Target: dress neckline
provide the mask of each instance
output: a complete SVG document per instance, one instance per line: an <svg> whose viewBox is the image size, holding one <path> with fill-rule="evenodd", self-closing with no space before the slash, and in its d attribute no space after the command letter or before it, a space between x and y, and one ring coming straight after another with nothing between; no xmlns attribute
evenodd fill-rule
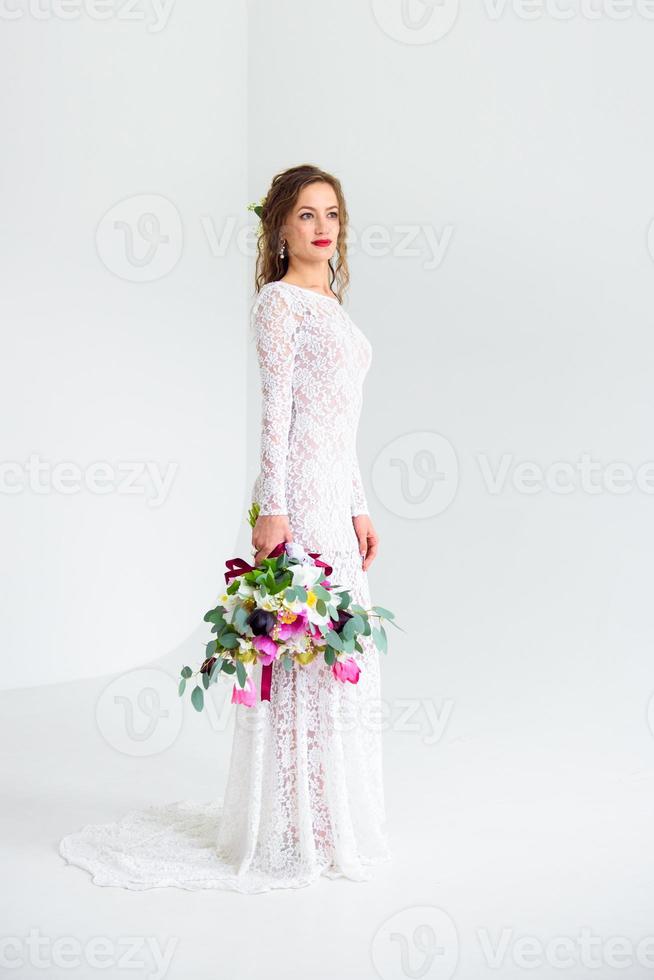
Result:
<svg viewBox="0 0 654 980"><path fill-rule="evenodd" d="M283 280L274 280L283 285L295 288L330 301L340 303L336 296L331 297L311 289L307 287L303 287L293 283L287 282Z"/></svg>

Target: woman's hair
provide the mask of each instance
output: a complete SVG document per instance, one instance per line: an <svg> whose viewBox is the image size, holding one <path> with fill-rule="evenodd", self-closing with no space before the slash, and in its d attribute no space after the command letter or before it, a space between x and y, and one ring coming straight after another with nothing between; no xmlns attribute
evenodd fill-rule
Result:
<svg viewBox="0 0 654 980"><path fill-rule="evenodd" d="M288 247L284 258L280 258L279 253L283 237L281 229L303 188L315 182L324 181L332 186L338 202L340 223L336 252L329 261L330 275L330 286L342 304L343 294L349 283L346 238L348 217L344 196L339 179L311 164L305 164L285 170L275 175L261 207L261 233L258 240L255 279L256 292L266 283L281 279L286 273L289 264Z"/></svg>

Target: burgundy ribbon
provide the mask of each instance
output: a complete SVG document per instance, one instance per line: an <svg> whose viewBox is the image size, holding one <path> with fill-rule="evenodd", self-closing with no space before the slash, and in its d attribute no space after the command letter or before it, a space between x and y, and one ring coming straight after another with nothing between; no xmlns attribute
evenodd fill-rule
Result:
<svg viewBox="0 0 654 980"><path fill-rule="evenodd" d="M272 676L272 663L262 666L261 678L260 701L270 701L270 696Z"/></svg>
<svg viewBox="0 0 654 980"><path fill-rule="evenodd" d="M227 570L224 574L227 585L231 579L252 570L256 567L249 564L243 559L237 557L226 561ZM272 676L272 663L262 666L260 700L270 701L270 695ZM316 565L325 569L325 576L329 576L333 571L332 567L319 558L320 553L308 553L315 561ZM285 542L279 542L267 557L274 558L285 552Z"/></svg>
<svg viewBox="0 0 654 980"><path fill-rule="evenodd" d="M234 558L226 561L226 565L229 570L224 573L226 582L228 585L231 578L241 575L249 571L253 570L255 566L251 566L241 558Z"/></svg>

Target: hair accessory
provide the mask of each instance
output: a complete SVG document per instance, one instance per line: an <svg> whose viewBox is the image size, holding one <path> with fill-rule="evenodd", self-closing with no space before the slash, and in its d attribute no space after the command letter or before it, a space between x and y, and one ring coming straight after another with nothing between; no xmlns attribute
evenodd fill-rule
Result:
<svg viewBox="0 0 654 980"><path fill-rule="evenodd" d="M265 203L265 197L260 200L259 204L258 202L253 202L247 205L247 210L254 211L261 220L262 216L263 206Z"/></svg>
<svg viewBox="0 0 654 980"><path fill-rule="evenodd" d="M259 221L256 232L257 238L261 238L263 231L263 225L262 221L263 207L265 203L265 197L258 202L253 202L247 205L247 210L255 213L259 219Z"/></svg>

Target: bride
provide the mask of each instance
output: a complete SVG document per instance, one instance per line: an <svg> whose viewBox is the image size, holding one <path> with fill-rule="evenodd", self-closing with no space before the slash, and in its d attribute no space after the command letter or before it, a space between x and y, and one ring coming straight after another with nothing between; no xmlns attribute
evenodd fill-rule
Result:
<svg viewBox="0 0 654 980"><path fill-rule="evenodd" d="M361 636L360 673L357 684L337 682L322 657L288 672L275 662L268 697L251 707L237 703L231 757L223 804L171 803L128 812L116 823L88 825L62 839L58 851L67 861L91 872L95 884L137 889L172 886L190 889L224 888L247 892L308 885L322 877L370 880L375 865L392 857L386 827L382 767L379 655L370 637ZM343 294L349 280L346 256L347 212L340 181L313 165L301 165L276 174L262 204L256 276L257 295L251 311L262 389L260 468L251 493L260 510L252 533L253 565L269 555L279 542L294 542L332 566L331 584L349 590L353 602L371 608L367 571L377 554L378 538L370 518L356 453L356 436L362 404L362 385L373 355L370 343L342 306ZM258 692L261 666L254 669Z"/></svg>

